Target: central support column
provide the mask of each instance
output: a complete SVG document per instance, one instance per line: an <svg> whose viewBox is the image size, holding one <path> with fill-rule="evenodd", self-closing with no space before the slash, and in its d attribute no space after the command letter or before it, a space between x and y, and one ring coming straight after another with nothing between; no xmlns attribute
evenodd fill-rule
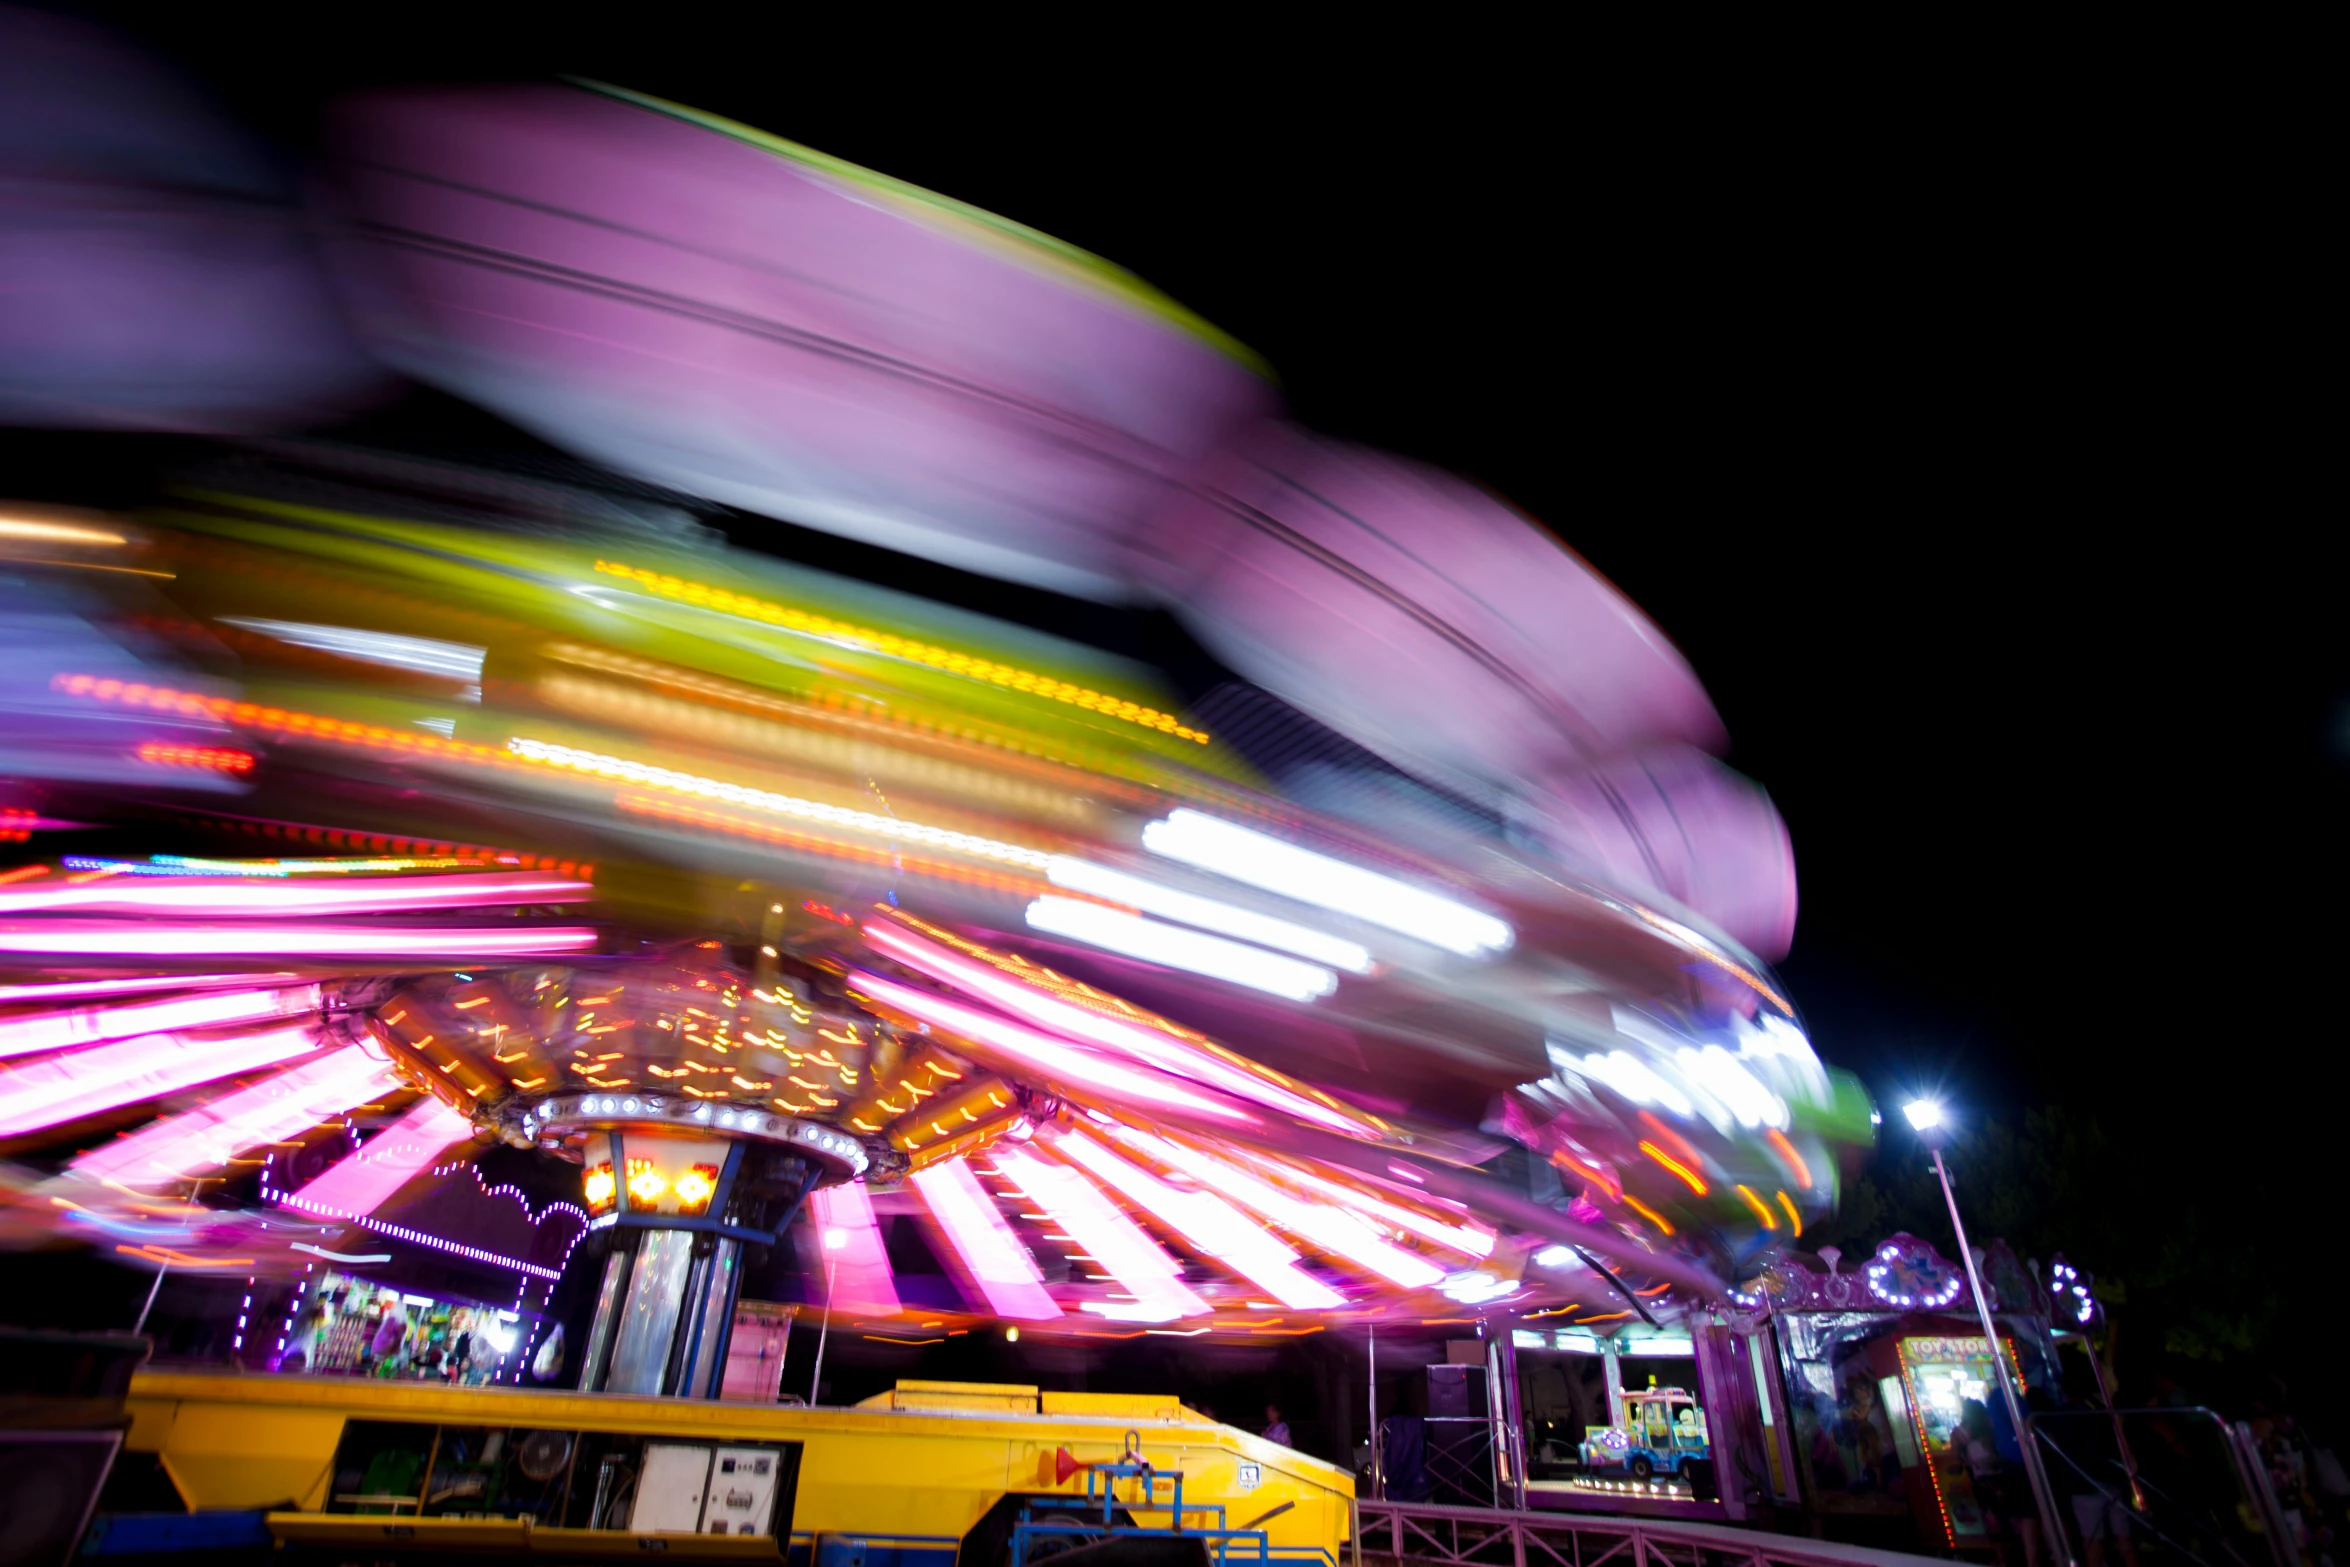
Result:
<svg viewBox="0 0 2350 1567"><path fill-rule="evenodd" d="M584 1135L582 1184L592 1232L603 1232L609 1245L581 1372L580 1390L716 1399L720 1391L746 1253L778 1243L810 1191L861 1174L866 1161L860 1145L830 1128L754 1113L713 1115L703 1108L664 1100L593 1097L545 1105L546 1125Z"/></svg>

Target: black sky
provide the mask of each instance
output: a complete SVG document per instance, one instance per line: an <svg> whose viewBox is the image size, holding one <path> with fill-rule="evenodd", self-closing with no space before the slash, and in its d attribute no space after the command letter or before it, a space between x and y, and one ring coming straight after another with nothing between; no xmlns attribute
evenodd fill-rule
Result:
<svg viewBox="0 0 2350 1567"><path fill-rule="evenodd" d="M1793 828L1805 901L1788 979L1825 1052L1892 1091L1930 1077L1996 1109L2059 1098L2168 1135L2254 1128L2315 1176L2342 1080L2331 977L2340 971L2350 745L2335 502L2293 480L2325 408L2319 355L2293 293L2323 219L2288 162L2318 131L2310 97L2212 40L1654 38L1639 44L1500 28L1441 42L1424 14L1400 32L1277 38L1140 12L1016 36L985 20L942 35L916 19L856 36L691 9L525 15L490 7L349 11L116 5L101 12L185 64L298 164L331 97L376 82L590 75L699 105L1026 221L1130 267L1266 354L1304 422L1467 473L1544 521L1651 612L1707 680L1735 738L1732 762L1768 786Z"/></svg>

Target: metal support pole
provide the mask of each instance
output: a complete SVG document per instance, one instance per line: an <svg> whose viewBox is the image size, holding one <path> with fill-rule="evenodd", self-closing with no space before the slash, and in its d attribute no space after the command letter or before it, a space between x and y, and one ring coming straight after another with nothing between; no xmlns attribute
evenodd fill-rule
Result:
<svg viewBox="0 0 2350 1567"><path fill-rule="evenodd" d="M689 1279L682 1301L682 1312L687 1331L682 1342L673 1347L672 1359L676 1366L675 1385L664 1390L683 1396L693 1397L693 1383L702 1339L709 1317L709 1300L723 1256L723 1244L713 1237L709 1255L699 1260Z"/></svg>
<svg viewBox="0 0 2350 1567"><path fill-rule="evenodd" d="M828 1338L829 1322L838 1259L827 1256L825 1307L820 1324L819 1341L816 1350L811 1380L811 1389L808 1402L810 1408L817 1407L822 1367Z"/></svg>
<svg viewBox="0 0 2350 1567"><path fill-rule="evenodd" d="M2125 1433L2118 1409L2115 1405L2106 1379L2102 1361L2094 1344L2084 1335L2082 1341L2088 1355L2101 1401L2107 1409L2130 1489L2133 1508L2143 1516L2148 1510L2132 1452Z"/></svg>
<svg viewBox="0 0 2350 1567"><path fill-rule="evenodd" d="M721 1398L730 1351L735 1317L739 1303L743 1277L747 1267L746 1254L738 1246L729 1270L724 1304L720 1320L722 1335L714 1351L711 1370L706 1387L699 1396L713 1400Z"/></svg>
<svg viewBox="0 0 2350 1567"><path fill-rule="evenodd" d="M1478 1339L1484 1346L1482 1370L1486 1410L1487 1506L1497 1509L1503 1508L1504 1482L1503 1432L1500 1423L1500 1390L1498 1386L1498 1367L1494 1353L1494 1345L1488 1321L1481 1316L1476 1323Z"/></svg>
<svg viewBox="0 0 2350 1567"><path fill-rule="evenodd" d="M709 1266L698 1300L688 1308L691 1313L691 1333L683 1355L678 1394L715 1400L731 1336L732 1298L739 1287L743 1250L736 1244L730 1257L724 1241L714 1241ZM727 1219L732 1192L746 1155L745 1145L740 1140L729 1145L719 1177L705 1211L714 1218ZM711 1338L711 1361L719 1369L716 1375L702 1379L707 1389L698 1391L694 1384L707 1333ZM720 1318L713 1323L709 1308L713 1289L721 1289ZM722 1286L717 1279L722 1271L727 1276Z"/></svg>
<svg viewBox="0 0 2350 1567"><path fill-rule="evenodd" d="M1377 1410L1376 1377L1376 1325L1371 1323L1368 1330L1368 1412L1370 1424L1371 1468L1371 1496L1384 1500L1383 1441Z"/></svg>
<svg viewBox="0 0 2350 1567"><path fill-rule="evenodd" d="M159 1293L168 1265L159 1265L144 1303L132 1330L133 1334L142 1333Z"/></svg>
<svg viewBox="0 0 2350 1567"><path fill-rule="evenodd" d="M1986 1339L1996 1379L2011 1418L2049 1550L2070 1567L2077 1567L2069 1538L2063 1532L2051 1489L2037 1447L2037 1436L2027 1424L2012 1370L2003 1352L1980 1275L1966 1236L1952 1184L1939 1147L1931 1149L1933 1162L1944 1192L1955 1235Z"/></svg>
<svg viewBox="0 0 2350 1567"><path fill-rule="evenodd" d="M1506 1322L1489 1341L1489 1402L1497 1444L1497 1468L1501 1471L1495 1506L1523 1511L1526 1505L1524 1429L1519 1394L1514 1327Z"/></svg>

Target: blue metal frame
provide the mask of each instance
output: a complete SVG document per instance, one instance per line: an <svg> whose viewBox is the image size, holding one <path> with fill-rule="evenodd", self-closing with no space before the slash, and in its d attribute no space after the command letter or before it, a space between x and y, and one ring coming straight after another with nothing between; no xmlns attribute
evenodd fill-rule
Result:
<svg viewBox="0 0 2350 1567"><path fill-rule="evenodd" d="M1089 1465L1086 1472L1086 1505L1100 1505L1101 1523L1040 1522L1032 1516L1037 1505L1054 1505L1047 1499L1035 1499L1023 1505L1012 1530L1010 1567L1026 1567L1031 1544L1041 1536L1075 1536L1075 1544L1106 1537L1198 1538L1208 1542L1218 1567L1223 1567L1233 1544L1255 1543L1253 1559L1243 1550L1238 1560L1265 1563L1329 1560L1326 1552L1313 1548L1274 1549L1264 1529L1228 1527L1224 1504L1186 1505L1183 1499L1184 1476L1179 1472L1162 1474L1139 1455L1131 1440L1122 1461ZM1164 1527L1117 1523L1112 1515L1119 1505L1170 1511L1173 1524ZM1116 1481L1138 1481L1144 1490L1141 1500L1120 1505L1113 1494ZM1184 1526L1188 1514L1215 1515L1214 1526ZM1161 1481L1172 1484L1172 1498L1164 1504L1157 1498L1156 1487Z"/></svg>

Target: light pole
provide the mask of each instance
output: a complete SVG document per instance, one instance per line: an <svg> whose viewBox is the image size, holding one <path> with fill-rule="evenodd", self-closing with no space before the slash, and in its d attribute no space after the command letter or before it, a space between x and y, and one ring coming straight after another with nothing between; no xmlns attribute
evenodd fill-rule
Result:
<svg viewBox="0 0 2350 1567"><path fill-rule="evenodd" d="M143 1332L159 1293L168 1264L158 1266L155 1276L133 1329L134 1334Z"/></svg>
<svg viewBox="0 0 2350 1567"><path fill-rule="evenodd" d="M822 1246L826 1261L825 1303L814 1360L808 1406L812 1409L817 1406L834 1292L838 1259L835 1254L847 1245L847 1231L837 1228L825 1228L822 1232Z"/></svg>
<svg viewBox="0 0 2350 1567"><path fill-rule="evenodd" d="M2069 1540L2063 1532L2053 1494L2037 1448L2037 1437L2027 1424L2013 1370L2002 1350L1981 1276L1970 1247L1941 1148L1947 1128L1942 1105L1935 1099L1916 1099L1903 1106L1904 1116L1929 1149L1947 1204L1957 1244L1987 1342L1994 1375L2008 1411L2031 1486L2044 1537L2066 1567L2078 1567Z"/></svg>

